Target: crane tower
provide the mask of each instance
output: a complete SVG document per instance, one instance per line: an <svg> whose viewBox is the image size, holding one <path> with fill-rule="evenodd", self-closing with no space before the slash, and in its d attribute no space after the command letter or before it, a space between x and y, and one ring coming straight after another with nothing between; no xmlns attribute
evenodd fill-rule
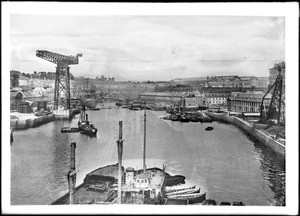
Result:
<svg viewBox="0 0 300 216"><path fill-rule="evenodd" d="M36 52L36 56L46 60L53 63L57 65L56 68L55 86L54 93L54 109L58 109L58 104L62 105L65 109L71 109L70 100L70 74L69 69L70 69L69 65L79 64L79 60L78 57L82 57L82 54L80 53L75 56L67 56L51 52L44 50L37 50Z"/></svg>
<svg viewBox="0 0 300 216"><path fill-rule="evenodd" d="M280 122L281 118L281 112L282 106L283 100L282 102L283 88L283 77L281 74L283 67L285 67L283 64L283 66L278 64L276 67L279 73L274 84L271 86L262 99L260 113L261 111L261 119L264 123L270 119L276 119L278 123ZM273 90L271 100L268 106L265 115L263 111L265 111L264 102L266 95Z"/></svg>

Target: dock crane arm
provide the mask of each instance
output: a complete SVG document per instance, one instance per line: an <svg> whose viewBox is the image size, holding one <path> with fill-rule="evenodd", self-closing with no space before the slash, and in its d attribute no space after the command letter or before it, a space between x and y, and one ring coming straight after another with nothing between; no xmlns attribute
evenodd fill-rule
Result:
<svg viewBox="0 0 300 216"><path fill-rule="evenodd" d="M67 56L52 52L51 52L44 50L37 50L36 52L36 56L46 60L55 64L67 64L65 65L78 64L79 62L79 61L78 57L82 57L82 53L79 53L75 56Z"/></svg>

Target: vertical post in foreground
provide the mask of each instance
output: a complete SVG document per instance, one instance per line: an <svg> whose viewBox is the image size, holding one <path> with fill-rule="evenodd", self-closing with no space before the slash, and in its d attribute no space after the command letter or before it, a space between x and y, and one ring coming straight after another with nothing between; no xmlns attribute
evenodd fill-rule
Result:
<svg viewBox="0 0 300 216"><path fill-rule="evenodd" d="M123 148L122 131L122 121L119 121L119 139L117 140L118 154L118 203L121 204L121 198L122 192L121 194L122 180L122 154Z"/></svg>
<svg viewBox="0 0 300 216"><path fill-rule="evenodd" d="M74 204L74 192L76 183L76 179L75 162L75 153L76 143L73 141L70 146L71 146L71 158L70 169L67 175L68 179L69 189L69 200L70 200L69 204Z"/></svg>
<svg viewBox="0 0 300 216"><path fill-rule="evenodd" d="M143 157L143 170L145 173L146 167L146 102L145 100L144 111L144 142Z"/></svg>

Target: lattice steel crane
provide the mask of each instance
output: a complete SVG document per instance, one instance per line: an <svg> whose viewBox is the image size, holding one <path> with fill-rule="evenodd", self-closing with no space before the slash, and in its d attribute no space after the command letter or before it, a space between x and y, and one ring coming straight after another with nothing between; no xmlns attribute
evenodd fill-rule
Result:
<svg viewBox="0 0 300 216"><path fill-rule="evenodd" d="M44 50L37 50L36 52L36 56L46 60L53 63L57 65L56 70L55 84L54 97L54 109L57 109L59 104L63 105L65 109L69 109L71 108L70 101L70 78L69 65L79 64L79 60L78 57L82 57L82 53L80 53L75 56L67 56L51 52Z"/></svg>
<svg viewBox="0 0 300 216"><path fill-rule="evenodd" d="M260 112L261 120L262 121L266 122L270 119L274 119L274 117L276 118L278 123L280 122L281 113L281 109L283 101L282 102L283 86L283 78L281 74L282 69L286 67L285 66L282 62L281 64L277 64L274 69L277 69L279 73L274 83L269 89L262 99ZM273 91L271 99L269 106L267 106L266 114L264 115L265 108L264 105L265 98L266 96L272 89Z"/></svg>

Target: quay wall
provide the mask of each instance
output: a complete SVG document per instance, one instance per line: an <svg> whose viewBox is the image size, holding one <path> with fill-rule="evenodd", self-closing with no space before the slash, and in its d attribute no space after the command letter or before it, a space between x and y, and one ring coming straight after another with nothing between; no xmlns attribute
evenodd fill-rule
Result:
<svg viewBox="0 0 300 216"><path fill-rule="evenodd" d="M246 132L252 137L259 141L270 148L277 153L278 153L283 156L285 156L285 145L282 144L266 134L261 131L257 129L251 124L237 117L233 116L229 116L229 115L224 113L220 114L218 113L206 112L206 114L214 120L220 121L223 122L227 122L235 125L242 129L242 130Z"/></svg>
<svg viewBox="0 0 300 216"><path fill-rule="evenodd" d="M26 129L39 126L40 125L45 124L49 122L54 121L54 114L49 114L51 115L43 116L42 116L35 118L11 119L10 122L10 126L11 126L13 130L19 130Z"/></svg>

